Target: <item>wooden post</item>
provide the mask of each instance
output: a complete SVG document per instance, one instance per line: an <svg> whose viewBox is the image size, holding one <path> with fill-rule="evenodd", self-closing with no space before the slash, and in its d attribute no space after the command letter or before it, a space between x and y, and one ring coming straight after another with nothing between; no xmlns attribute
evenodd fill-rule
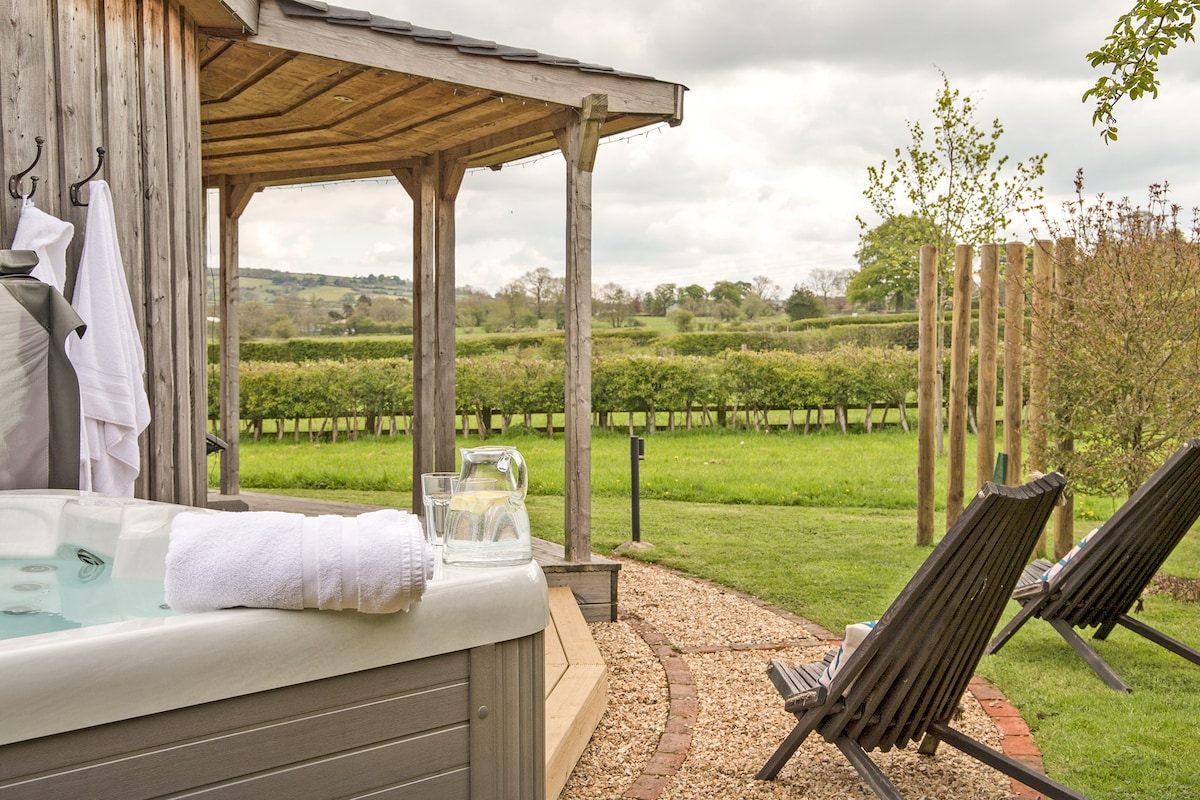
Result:
<svg viewBox="0 0 1200 800"><path fill-rule="evenodd" d="M936 360L938 349L936 337L938 254L936 246L926 245L920 249L919 328L918 453L917 545L932 545L935 492L937 396L937 378Z"/></svg>
<svg viewBox="0 0 1200 800"><path fill-rule="evenodd" d="M143 168L142 224L144 253L147 392L152 418L150 434L144 438L150 452L143 459L146 495L149 499L175 501L174 445L172 429L175 424L176 398L180 390L174 379L172 364L178 357L171 307L172 217L168 186L172 161L169 138L168 101L172 92L165 73L169 42L166 4L143 4L141 16L141 94L139 136Z"/></svg>
<svg viewBox="0 0 1200 800"><path fill-rule="evenodd" d="M1049 330L1051 311L1053 263L1050 240L1037 240L1035 244L1031 285L1032 305L1030 332L1030 366L1028 409L1029 433L1029 467L1031 471L1046 472L1049 468L1047 418L1047 391L1049 347ZM1038 540L1036 552L1040 555L1047 553L1045 531Z"/></svg>
<svg viewBox="0 0 1200 800"><path fill-rule="evenodd" d="M436 240L435 301L436 324L434 372L435 391L434 428L434 471L455 471L456 406L455 383L456 351L455 287L456 279L455 241L456 235L455 201L465 173L465 161L446 161L438 164ZM419 481L414 474L414 485Z"/></svg>
<svg viewBox="0 0 1200 800"><path fill-rule="evenodd" d="M981 488L985 482L992 479L994 472L996 432L996 405L998 309L998 274L999 246L995 244L986 244L981 247L980 297L978 354L978 382L976 416L978 430L976 461L976 489Z"/></svg>
<svg viewBox="0 0 1200 800"><path fill-rule="evenodd" d="M413 426L412 509L420 509L422 504L420 475L434 470L435 386L434 365L436 361L435 244L437 176L436 160L431 158L412 168L398 169L393 172L413 200L413 291L414 295L413 334Z"/></svg>
<svg viewBox="0 0 1200 800"><path fill-rule="evenodd" d="M946 528L951 527L963 510L966 450L972 283L973 249L971 245L959 244L955 250L955 264L951 329L951 368L948 419L949 424L948 483L946 507Z"/></svg>
<svg viewBox="0 0 1200 800"><path fill-rule="evenodd" d="M1055 286L1059 304L1053 313L1057 315L1068 315L1073 313L1073 297L1074 287L1073 272L1075 247L1074 238L1059 238L1056 244L1055 261ZM1073 493L1064 492L1063 500L1054 512L1055 549L1055 558L1061 558L1074 547L1074 510ZM1061 452L1072 452L1074 443L1068 418L1066 427L1067 433L1059 437L1056 449ZM1056 403L1060 408L1069 407L1069 399L1060 397Z"/></svg>
<svg viewBox="0 0 1200 800"><path fill-rule="evenodd" d="M1022 460L1023 362L1024 295L1025 245L1019 242L1008 242L1006 249L1004 399L1003 407L1004 417L1003 447L1008 459L1006 481L1007 485L1018 485L1023 482L1024 469Z"/></svg>
<svg viewBox="0 0 1200 800"><path fill-rule="evenodd" d="M239 396L240 392L239 366L240 362L239 283L239 219L258 187L235 183L226 175L219 185L219 229L220 251L219 276L220 288L219 403L219 426L222 438L229 446L220 454L220 478L219 489L221 494L235 495L240 492L239 452L240 414Z"/></svg>
<svg viewBox="0 0 1200 800"><path fill-rule="evenodd" d="M566 175L565 390L564 557L566 561L589 562L591 554L591 369L592 346L591 303L592 275L592 172L599 140L599 131L607 112L607 96L591 95L583 100L579 116L569 117L565 128L555 133L566 161Z"/></svg>
<svg viewBox="0 0 1200 800"><path fill-rule="evenodd" d="M1048 463L1047 445L1048 433L1046 429L1047 415L1046 403L1048 372L1047 367L1049 326L1051 311L1051 287L1053 268L1051 248L1053 244L1050 240L1036 240L1033 258L1032 285L1032 308L1030 333L1029 424L1029 460L1031 469L1046 472Z"/></svg>

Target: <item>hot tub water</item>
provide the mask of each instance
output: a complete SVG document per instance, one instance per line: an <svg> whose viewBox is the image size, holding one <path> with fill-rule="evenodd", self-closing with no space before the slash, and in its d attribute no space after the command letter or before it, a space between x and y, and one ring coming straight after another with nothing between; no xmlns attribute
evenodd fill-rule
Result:
<svg viewBox="0 0 1200 800"><path fill-rule="evenodd" d="M52 557L0 559L0 640L137 618L174 615L164 602L162 581L112 577L111 557L91 552L74 544L61 544Z"/></svg>

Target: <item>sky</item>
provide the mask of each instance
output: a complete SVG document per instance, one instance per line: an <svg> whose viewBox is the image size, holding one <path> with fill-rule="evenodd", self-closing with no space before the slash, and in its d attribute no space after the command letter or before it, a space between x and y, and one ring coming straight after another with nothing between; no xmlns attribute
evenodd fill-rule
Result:
<svg viewBox="0 0 1200 800"><path fill-rule="evenodd" d="M1085 194L1144 203L1150 183L1170 182L1172 200L1187 209L1200 205L1200 154L1194 131L1200 116L1200 44L1184 44L1161 63L1161 96L1118 105L1119 142L1105 145L1081 96L1098 76L1084 56L1098 47L1133 0L848 0L753 0L740 4L707 0L437 0L339 0L340 4L425 26L601 64L687 86L682 126L659 126L600 145L593 180L593 287L613 283L641 293L663 283L711 285L766 275L786 294L810 280L813 269L852 270L861 230L857 217L878 225L864 196L869 166L895 162L894 151L910 144L910 121L930 130L942 73L976 105L976 126L989 132L994 117L1005 127L997 151L1015 163L1046 152L1045 199L1052 217L1073 194L1076 169L1085 171ZM241 267L346 275L384 274L411 277L411 201L395 180L380 180L262 191L240 219ZM457 201L457 282L496 292L506 283L542 266L564 275L564 161L558 153L500 170L468 170ZM1005 237L1023 240L1045 233L1038 217L1015 220Z"/></svg>

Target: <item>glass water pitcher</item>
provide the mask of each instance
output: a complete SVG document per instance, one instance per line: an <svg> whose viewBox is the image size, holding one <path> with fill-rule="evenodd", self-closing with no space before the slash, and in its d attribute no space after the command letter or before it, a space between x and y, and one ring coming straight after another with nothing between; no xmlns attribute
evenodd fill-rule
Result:
<svg viewBox="0 0 1200 800"><path fill-rule="evenodd" d="M443 559L448 564L486 566L524 564L532 559L530 525L525 505L528 477L525 462L516 448L509 446L484 446L460 449L462 464L457 487L451 497L446 520Z"/></svg>

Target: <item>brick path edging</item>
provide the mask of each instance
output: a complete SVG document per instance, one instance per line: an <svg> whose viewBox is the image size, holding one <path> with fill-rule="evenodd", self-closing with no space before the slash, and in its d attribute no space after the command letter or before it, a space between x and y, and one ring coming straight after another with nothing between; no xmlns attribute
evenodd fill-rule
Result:
<svg viewBox="0 0 1200 800"><path fill-rule="evenodd" d="M654 626L632 613L620 612L619 617L647 643L663 666L668 686L669 706L666 727L655 752L638 778L622 795L622 800L658 800L670 780L682 767L691 744L692 732L698 715L699 697L692 674L681 652ZM1044 774L1041 755L1033 741L1028 726L1018 711L997 688L981 677L973 675L967 688L999 731L1002 753ZM838 643L828 632L802 618L759 600L743 595L756 603L806 627L819 638L833 645ZM1014 800L1034 800L1044 796L1012 778L1010 783Z"/></svg>
<svg viewBox="0 0 1200 800"><path fill-rule="evenodd" d="M622 795L623 800L657 800L670 780L679 770L686 759L691 743L692 733L698 714L699 698L690 668L683 657L663 634L649 623L632 613L620 612L618 617L641 637L657 656L665 671L669 695L669 707L666 727L655 752L639 777Z"/></svg>

